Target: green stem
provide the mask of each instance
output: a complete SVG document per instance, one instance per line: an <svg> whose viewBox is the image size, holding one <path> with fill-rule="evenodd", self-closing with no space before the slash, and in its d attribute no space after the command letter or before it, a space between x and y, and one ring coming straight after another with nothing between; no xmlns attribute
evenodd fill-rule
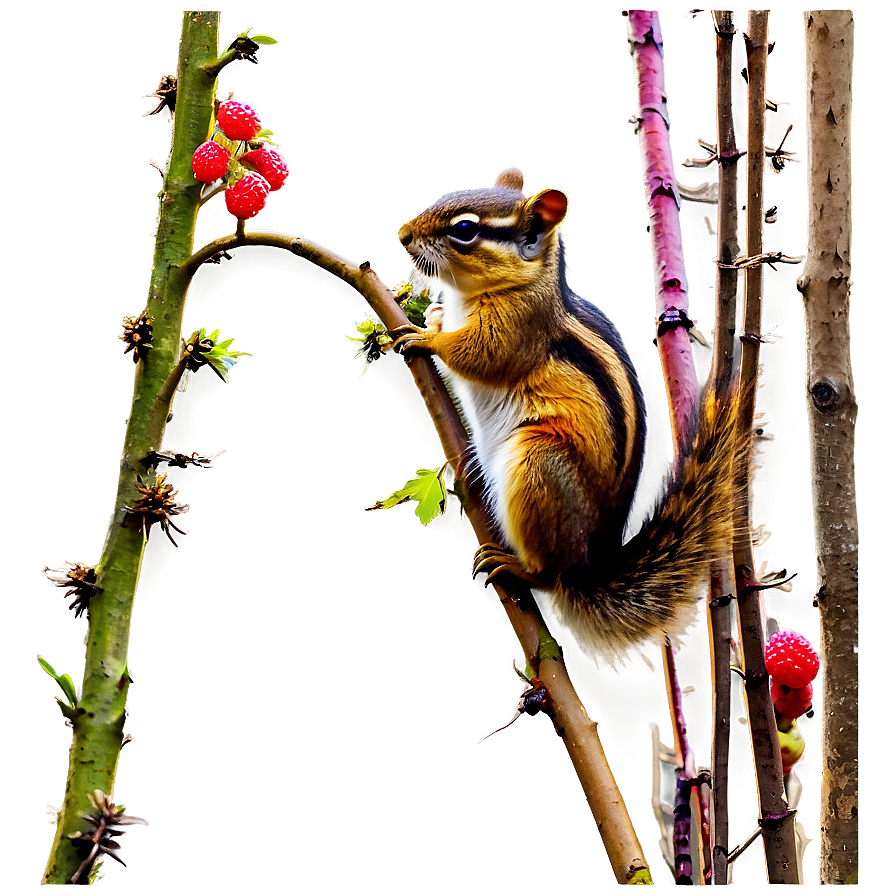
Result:
<svg viewBox="0 0 896 896"><path fill-rule="evenodd" d="M178 386L187 369L189 356L184 352L159 389L153 403L149 434L149 440L152 446L156 448L160 447L165 428L169 417L174 396Z"/></svg>
<svg viewBox="0 0 896 896"><path fill-rule="evenodd" d="M75 720L64 802L44 877L44 883L68 883L82 861L69 835L86 828L82 816L92 810L87 795L97 789L112 795L123 732L128 685L127 657L131 612L146 541L143 531L128 524L126 507L136 500L137 475L146 472L139 461L154 449L160 449L170 402L161 401L166 382L170 382L181 353L181 322L189 277L180 276L179 270L191 256L200 189L191 172L191 158L196 146L205 140L211 121L216 75L205 68L217 60L218 12L186 13L183 20L178 71L178 89L171 157L160 198L160 213L146 313L153 317L153 351L137 366L132 407L127 427L115 505L97 573L101 590L91 601L84 676L79 706L84 712Z"/></svg>
<svg viewBox="0 0 896 896"><path fill-rule="evenodd" d="M228 49L218 58L212 62L207 64L203 67L203 71L210 77L214 79L226 65L236 61L237 56L234 50Z"/></svg>

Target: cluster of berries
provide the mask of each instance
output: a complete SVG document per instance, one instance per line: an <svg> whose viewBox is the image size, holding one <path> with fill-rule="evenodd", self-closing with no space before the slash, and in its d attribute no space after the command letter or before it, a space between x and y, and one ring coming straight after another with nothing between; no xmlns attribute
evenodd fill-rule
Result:
<svg viewBox="0 0 896 896"><path fill-rule="evenodd" d="M283 158L263 143L270 133L262 130L259 116L250 106L236 101L229 101L220 105L213 136L197 148L192 157L192 167L196 180L209 184L226 177L225 201L228 211L236 217L244 220L255 216L264 206L270 192L281 189L288 175L288 168Z"/></svg>
<svg viewBox="0 0 896 896"><path fill-rule="evenodd" d="M772 635L765 649L765 666L771 677L771 693L778 721L778 735L785 775L789 773L804 751L805 743L795 719L809 711L812 705L812 681L819 671L819 656L805 637L791 630L782 630Z"/></svg>

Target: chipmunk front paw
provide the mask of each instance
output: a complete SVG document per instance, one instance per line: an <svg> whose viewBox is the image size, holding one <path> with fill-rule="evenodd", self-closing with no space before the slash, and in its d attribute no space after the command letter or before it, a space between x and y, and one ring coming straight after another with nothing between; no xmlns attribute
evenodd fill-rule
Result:
<svg viewBox="0 0 896 896"><path fill-rule="evenodd" d="M427 330L411 324L407 324L388 331L389 336L393 339L391 346L392 350L401 355L426 352L426 346L420 344L427 338Z"/></svg>

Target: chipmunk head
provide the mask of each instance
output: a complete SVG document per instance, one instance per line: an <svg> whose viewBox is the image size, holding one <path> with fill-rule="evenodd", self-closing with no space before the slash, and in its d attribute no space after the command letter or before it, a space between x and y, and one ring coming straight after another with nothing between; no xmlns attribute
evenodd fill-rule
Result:
<svg viewBox="0 0 896 896"><path fill-rule="evenodd" d="M541 277L547 259L553 258L558 239L558 227L567 211L567 197L559 190L545 190L528 199L522 194L523 176L518 169L511 168L500 173L494 187L448 194L400 229L399 238L422 273L457 289L464 296L488 291L528 285Z"/></svg>

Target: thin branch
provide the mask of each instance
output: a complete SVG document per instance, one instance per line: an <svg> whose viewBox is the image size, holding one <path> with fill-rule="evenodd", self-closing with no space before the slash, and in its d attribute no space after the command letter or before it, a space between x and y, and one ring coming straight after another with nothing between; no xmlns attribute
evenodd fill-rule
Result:
<svg viewBox="0 0 896 896"><path fill-rule="evenodd" d="M851 145L853 18L850 10L812 11L805 14L808 137L808 183L809 219L808 254L804 272L797 284L805 303L807 355L807 394L817 566L817 604L820 613L823 680L820 878L824 884L858 883L858 528L856 504L854 443L857 407L850 360L849 309L851 266Z"/></svg>
<svg viewBox="0 0 896 896"><path fill-rule="evenodd" d="M754 565L751 537L749 488L750 462L749 451L735 469L734 556L738 613L746 676L745 681L749 721L758 789L768 878L771 883L799 883L798 853L794 833L794 821L784 795L782 763L764 656L765 635L760 594L751 588ZM749 78L747 178L747 256L762 255L765 112L768 11L750 11L745 37ZM740 396L738 425L746 443L753 431L759 364L760 338L741 339ZM763 266L746 268L743 332L747 334L760 334L761 323Z"/></svg>
<svg viewBox="0 0 896 896"><path fill-rule="evenodd" d="M189 357L184 353L177 362L157 393L151 412L149 440L157 450L161 448L162 439L176 390L186 370Z"/></svg>
<svg viewBox="0 0 896 896"><path fill-rule="evenodd" d="M727 858L727 864L732 864L739 856L743 854L750 845L759 837L762 832L762 826L757 826L753 833L740 845L731 851Z"/></svg>
<svg viewBox="0 0 896 896"><path fill-rule="evenodd" d="M737 149L732 106L732 71L733 39L736 32L731 11L715 11L713 15L715 24L717 71L717 102L716 106L718 175L717 254L720 263L717 269L713 356L710 380L719 395L728 392L735 382L737 271L725 267L738 253L737 234L738 212L737 187L737 162L743 154ZM733 572L729 558L716 561L712 566L707 619L710 643L713 690L712 788L713 816L712 847L712 883L725 885L728 881L728 768L731 722L731 673L730 668L731 610L730 601L720 601L721 596L733 593Z"/></svg>
<svg viewBox="0 0 896 896"><path fill-rule="evenodd" d="M492 583L524 652L528 664L547 688L549 697L545 708L568 752L596 822L618 883L651 883L649 868L602 748L595 724L588 716L568 676L561 649L549 631L528 587L508 576ZM182 267L180 275L188 281L202 264L220 252L244 246L269 246L289 251L326 270L358 291L389 331L410 323L388 287L382 282L367 262L357 265L308 240L274 233L237 233L214 241L197 251ZM459 477L464 475L464 459L470 456L468 436L452 400L430 357L412 356L405 360L430 414L447 459ZM466 479L465 513L481 543L494 542L499 538L487 509L478 477Z"/></svg>
<svg viewBox="0 0 896 896"><path fill-rule="evenodd" d="M635 65L639 109L638 124L645 188L650 217L650 228L656 288L657 345L665 378L676 454L687 450L696 429L699 395L696 372L690 348L687 287L679 215L679 197L676 190L669 134L669 120L665 97L662 39L658 14L654 11L628 10L629 42ZM674 648L668 641L664 647L664 666L679 772L680 799L696 795L698 818L709 816L703 791L692 786L696 771L689 743L676 673ZM691 814L682 815L680 808L676 823L676 881L681 882L691 862L679 864L679 853L689 850Z"/></svg>

